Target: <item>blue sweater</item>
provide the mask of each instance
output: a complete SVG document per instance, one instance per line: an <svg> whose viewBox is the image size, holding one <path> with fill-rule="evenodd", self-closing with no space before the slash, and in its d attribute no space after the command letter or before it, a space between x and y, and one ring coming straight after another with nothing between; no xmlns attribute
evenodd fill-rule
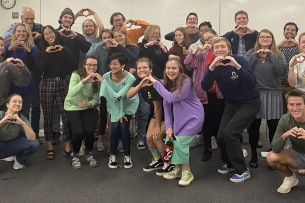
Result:
<svg viewBox="0 0 305 203"><path fill-rule="evenodd" d="M232 54L237 54L239 42L239 38L238 34L236 34L232 31L228 32L222 36L226 38L227 38L231 44ZM247 51L253 48L256 42L257 37L258 35L258 33L255 29L254 32L251 34L244 35L245 47L246 51Z"/></svg>
<svg viewBox="0 0 305 203"><path fill-rule="evenodd" d="M243 57L236 55L233 56L237 63L242 66L239 71L235 67L229 66L218 66L212 71L208 69L201 83L202 89L208 91L212 86L215 79L217 84L221 91L223 95L225 100L232 105L237 104L243 104L253 98L260 97L259 92L257 86L256 79L252 72L252 71L247 61Z"/></svg>

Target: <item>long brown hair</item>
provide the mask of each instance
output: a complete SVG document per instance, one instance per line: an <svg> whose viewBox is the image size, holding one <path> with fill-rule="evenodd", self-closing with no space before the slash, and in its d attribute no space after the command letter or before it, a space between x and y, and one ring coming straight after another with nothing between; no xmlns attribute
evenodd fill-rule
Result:
<svg viewBox="0 0 305 203"><path fill-rule="evenodd" d="M256 42L253 49L254 52L259 51L257 50L261 49L261 45L259 43L259 38L262 33L267 33L271 35L272 37L272 41L270 47L269 45L269 50L270 50L277 55L281 54L280 53L279 49L277 47L274 37L273 33L269 30L268 29L264 29L260 31L257 37Z"/></svg>
<svg viewBox="0 0 305 203"><path fill-rule="evenodd" d="M180 59L175 58L171 58L166 62L166 66L168 62L173 61L178 65L179 73L175 80L173 80L173 81L168 78L166 72L166 67L165 66L164 73L164 86L168 91L173 92L177 90L178 90L178 97L181 97L181 90L182 84L184 80L185 79L189 79L191 83L191 87L193 88L193 82L191 78L182 72L184 72L184 71L183 67L180 61Z"/></svg>
<svg viewBox="0 0 305 203"><path fill-rule="evenodd" d="M86 62L87 64L87 59L95 59L97 62L97 66L98 64L98 60L93 56L87 56L83 62L83 67L78 70L77 70L73 72L77 74L82 78L88 77L87 76L87 74L85 68L84 69ZM96 93L98 91L99 87L99 83L98 81L94 81L92 86L93 88L93 93Z"/></svg>
<svg viewBox="0 0 305 203"><path fill-rule="evenodd" d="M188 33L187 32L186 28L182 27L178 27L174 32L175 33L177 31L183 32L182 33L184 36L183 43L182 41L182 46L186 48L188 50L191 44L190 38ZM173 44L177 44L177 40L176 42L175 37L174 35Z"/></svg>

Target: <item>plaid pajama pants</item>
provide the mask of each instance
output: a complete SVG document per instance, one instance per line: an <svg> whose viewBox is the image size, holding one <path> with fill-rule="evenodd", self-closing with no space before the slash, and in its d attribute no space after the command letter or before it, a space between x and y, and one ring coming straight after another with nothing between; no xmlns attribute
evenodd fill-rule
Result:
<svg viewBox="0 0 305 203"><path fill-rule="evenodd" d="M55 78L44 78L41 80L40 87L40 96L41 104L43 112L44 124L44 130L45 140L48 141L53 141L54 139L53 133L52 130L52 115L54 100L54 98L59 107L63 125L63 141L69 141L69 132L67 116L66 116L64 108L64 101L67 94L67 86L64 80L62 79L58 80Z"/></svg>

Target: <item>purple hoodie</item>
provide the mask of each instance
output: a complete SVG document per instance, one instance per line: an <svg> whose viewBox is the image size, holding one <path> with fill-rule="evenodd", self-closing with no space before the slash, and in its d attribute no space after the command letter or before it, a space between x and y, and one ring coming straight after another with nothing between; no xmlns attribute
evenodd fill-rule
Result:
<svg viewBox="0 0 305 203"><path fill-rule="evenodd" d="M165 117L165 121L166 129L172 127L175 135L180 136L187 136L194 135L201 131L204 119L204 111L203 107L201 103L197 97L194 90L191 86L191 81L188 79L186 77L182 83L181 92L181 97L178 96L178 90L173 92L169 92L159 81L156 81L153 86L157 91L163 98L164 111ZM171 103L173 106L174 122L172 116Z"/></svg>

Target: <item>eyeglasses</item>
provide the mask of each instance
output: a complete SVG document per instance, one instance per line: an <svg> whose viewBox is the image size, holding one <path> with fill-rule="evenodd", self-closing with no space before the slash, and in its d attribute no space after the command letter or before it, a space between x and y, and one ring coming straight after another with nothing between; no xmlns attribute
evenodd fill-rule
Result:
<svg viewBox="0 0 305 203"><path fill-rule="evenodd" d="M193 21L197 21L197 18L188 18L188 20Z"/></svg>
<svg viewBox="0 0 305 203"><path fill-rule="evenodd" d="M96 64L85 64L86 66L91 67L97 68L98 65Z"/></svg>
<svg viewBox="0 0 305 203"><path fill-rule="evenodd" d="M214 37L216 35L212 35L208 37L202 40L207 41L208 41Z"/></svg>
<svg viewBox="0 0 305 203"><path fill-rule="evenodd" d="M158 32L153 32L152 31L151 36L159 36L161 34Z"/></svg>
<svg viewBox="0 0 305 203"><path fill-rule="evenodd" d="M268 39L268 40L273 38L271 37L273 36L259 36L259 39Z"/></svg>
<svg viewBox="0 0 305 203"><path fill-rule="evenodd" d="M122 22L124 20L122 19L116 19L112 21L116 23L118 22Z"/></svg>

